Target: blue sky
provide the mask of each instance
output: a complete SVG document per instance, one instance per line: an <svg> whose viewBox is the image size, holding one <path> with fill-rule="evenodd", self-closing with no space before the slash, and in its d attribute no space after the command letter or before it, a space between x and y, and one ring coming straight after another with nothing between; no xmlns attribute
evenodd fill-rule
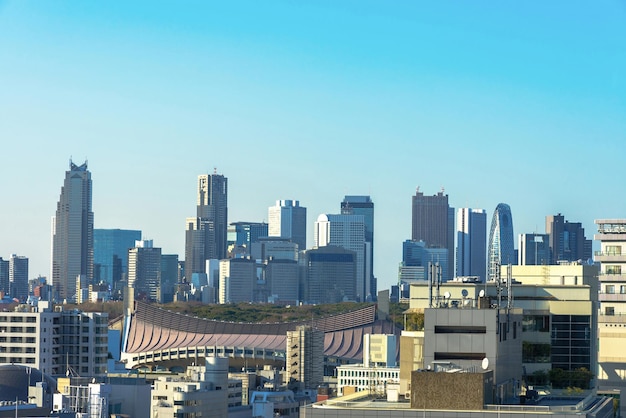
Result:
<svg viewBox="0 0 626 418"><path fill-rule="evenodd" d="M314 221L320 213L337 213L344 194L370 194L376 205L375 272L383 289L396 282L402 240L410 238L411 198L417 186L427 195L445 188L453 207L485 208L490 217L499 201L511 205L516 233L544 231L545 215L563 213L568 220L582 222L590 239L595 231L594 218L626 217L623 162L626 145L626 2L622 1L470 1L179 1L100 2L0 0L0 171L3 193L0 221L0 257L16 253L30 258L30 276L49 275L51 221L70 156L80 164L87 158L93 179L95 227L140 229L167 253L184 254L184 219L195 214L195 187L197 175L216 170L229 178L229 221L266 221L268 208L278 199L298 199L308 210L310 244Z"/></svg>

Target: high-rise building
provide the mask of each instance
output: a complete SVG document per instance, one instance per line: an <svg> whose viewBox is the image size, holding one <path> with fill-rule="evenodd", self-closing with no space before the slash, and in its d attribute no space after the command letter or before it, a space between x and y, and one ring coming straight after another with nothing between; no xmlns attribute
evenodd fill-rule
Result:
<svg viewBox="0 0 626 418"><path fill-rule="evenodd" d="M456 225L457 237L456 262L456 276L470 276L479 277L483 283L486 279L486 245L487 217L485 209L458 208L457 213Z"/></svg>
<svg viewBox="0 0 626 418"><path fill-rule="evenodd" d="M235 227L235 239L233 244L238 247L245 248L244 255L250 255L251 253L252 244L257 242L262 238L268 237L268 224L264 222L234 222L229 225Z"/></svg>
<svg viewBox="0 0 626 418"><path fill-rule="evenodd" d="M65 172L65 179L60 195L55 216L53 220L52 243L52 282L59 299L73 299L75 295L77 278L82 275L87 282L91 283L93 276L93 229L94 215L92 211L92 185L91 174L87 167L87 161L80 166L75 164L70 159L70 170Z"/></svg>
<svg viewBox="0 0 626 418"><path fill-rule="evenodd" d="M259 239L259 241L252 244L251 253L251 258L258 260L266 261L271 259L276 260L289 260L298 261L298 245L290 240L278 237L266 237Z"/></svg>
<svg viewBox="0 0 626 418"><path fill-rule="evenodd" d="M454 208L450 207L448 201L448 196L442 191L432 196L426 196L418 189L412 199L412 241L424 241L427 247L440 248L444 248L448 250L448 257L447 264L450 268L447 276L442 279L446 280L450 279L453 273L452 266L454 266Z"/></svg>
<svg viewBox="0 0 626 418"><path fill-rule="evenodd" d="M341 203L341 214L350 215L363 215L365 223L365 237L366 245L369 246L369 251L371 255L369 258L369 292L374 299L377 294L377 281L374 272L374 204L370 197L371 196L350 195L346 195Z"/></svg>
<svg viewBox="0 0 626 418"><path fill-rule="evenodd" d="M134 289L135 298L161 302L161 260L162 256L160 248L153 247L153 240L141 240L135 242L135 247L130 249L128 253L128 286Z"/></svg>
<svg viewBox="0 0 626 418"><path fill-rule="evenodd" d="M419 241L407 240L403 242L403 257L399 272L399 284L409 284L416 280L429 280L428 271L429 263L440 267L441 275L442 279L450 276L449 270L452 268L448 264L448 250L445 248L439 248L427 247L424 241Z"/></svg>
<svg viewBox="0 0 626 418"><path fill-rule="evenodd" d="M178 266L179 262L177 254L161 254L161 275L160 279L161 285L160 284L161 290L160 295L161 299L160 303L168 303L173 301L175 291L175 287L178 282Z"/></svg>
<svg viewBox="0 0 626 418"><path fill-rule="evenodd" d="M105 283L118 290L118 282L127 280L128 270L128 251L134 247L136 241L141 240L141 230L110 229L94 229L94 283Z"/></svg>
<svg viewBox="0 0 626 418"><path fill-rule="evenodd" d="M520 234L518 244L518 265L548 265L550 260L549 235L547 234L525 233L527 234Z"/></svg>
<svg viewBox="0 0 626 418"><path fill-rule="evenodd" d="M231 303L250 302L255 302L255 288L257 276L257 265L255 261L245 258L221 259L219 265L220 270L219 275L219 304Z"/></svg>
<svg viewBox="0 0 626 418"><path fill-rule="evenodd" d="M338 246L329 245L305 251L299 262L303 269L301 283L303 298L307 303L336 303L344 301L356 301L356 281L357 259L355 252Z"/></svg>
<svg viewBox="0 0 626 418"><path fill-rule="evenodd" d="M9 260L4 260L0 256L0 292L8 296L10 287L9 286Z"/></svg>
<svg viewBox="0 0 626 418"><path fill-rule="evenodd" d="M550 258L550 264L557 264L561 261L576 261L580 260L585 261L591 260L592 256L592 242L585 237L584 229L581 223L573 223L565 220L561 214L556 215L550 215L546 216L546 232L549 236Z"/></svg>
<svg viewBox="0 0 626 418"><path fill-rule="evenodd" d="M4 340L0 354L0 364L20 364L35 368L54 377L59 377L71 374L78 374L85 377L104 376L106 372L108 349L108 315L104 313L87 313L74 310L63 310L62 305L57 305L53 308L47 301L39 301L38 306L11 312L1 312L0 317L0 331Z"/></svg>
<svg viewBox="0 0 626 418"><path fill-rule="evenodd" d="M620 389L623 395L626 388L626 377L623 372L626 368L626 352L623 348L624 336L623 332L626 326L626 219L595 219L599 232L593 236L595 240L600 241L600 250L595 252L594 261L600 264L599 281L599 299L600 303L598 320L599 338L598 363L599 368L597 372L598 384L599 389ZM621 402L621 416L626 412L626 402Z"/></svg>
<svg viewBox="0 0 626 418"><path fill-rule="evenodd" d="M504 203L499 203L496 208L493 215L492 220L489 238L488 253L488 280L492 281L497 279L500 272L500 265L516 264L514 244L513 224L510 206Z"/></svg>
<svg viewBox="0 0 626 418"><path fill-rule="evenodd" d="M279 237L286 238L298 244L298 250L302 251L306 249L306 239L307 241L306 226L307 212L305 207L301 207L298 200L277 200L275 206L269 207L268 212L268 235L271 237Z"/></svg>
<svg viewBox="0 0 626 418"><path fill-rule="evenodd" d="M300 299L299 294L299 268L296 260L276 259L272 259L265 262L265 277L268 284L270 296L274 303L287 303L294 304Z"/></svg>
<svg viewBox="0 0 626 418"><path fill-rule="evenodd" d="M9 260L9 280L10 296L24 302L28 297L28 269L29 261L27 257L19 256L12 254Z"/></svg>
<svg viewBox="0 0 626 418"><path fill-rule="evenodd" d="M190 280L192 273L205 273L205 261L209 259L225 259L227 254L227 233L228 229L227 218L227 197L228 193L227 178L222 175L214 173L198 176L197 201L197 210L196 217L187 218L186 227L185 266L185 277Z"/></svg>
<svg viewBox="0 0 626 418"><path fill-rule="evenodd" d="M324 332L309 326L300 326L295 330L291 331L287 331L286 348L286 367L290 381L289 388L301 392L305 389L317 389L324 381Z"/></svg>
<svg viewBox="0 0 626 418"><path fill-rule="evenodd" d="M315 223L314 236L315 247L322 247L330 245L337 246L353 251L356 256L356 296L359 301L371 300L372 298L369 266L371 265L369 259L371 255L370 249L365 240L365 220L363 215L325 214L320 215Z"/></svg>

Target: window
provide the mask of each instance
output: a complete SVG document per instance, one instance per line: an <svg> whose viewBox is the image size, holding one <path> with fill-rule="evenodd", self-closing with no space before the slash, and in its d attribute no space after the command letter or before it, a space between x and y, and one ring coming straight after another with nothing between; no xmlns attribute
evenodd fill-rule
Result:
<svg viewBox="0 0 626 418"><path fill-rule="evenodd" d="M607 265L605 268L605 274L611 274L620 275L621 273L621 265Z"/></svg>
<svg viewBox="0 0 626 418"><path fill-rule="evenodd" d="M605 307L605 315L609 316L613 316L614 314L614 307Z"/></svg>
<svg viewBox="0 0 626 418"><path fill-rule="evenodd" d="M621 255L621 246L619 245L607 245L605 248L605 254L608 255Z"/></svg>
<svg viewBox="0 0 626 418"><path fill-rule="evenodd" d="M614 294L615 292L615 286L613 285L606 285L605 290L606 293L609 294Z"/></svg>
<svg viewBox="0 0 626 418"><path fill-rule="evenodd" d="M626 285L620 285L620 294L626 294Z"/></svg>

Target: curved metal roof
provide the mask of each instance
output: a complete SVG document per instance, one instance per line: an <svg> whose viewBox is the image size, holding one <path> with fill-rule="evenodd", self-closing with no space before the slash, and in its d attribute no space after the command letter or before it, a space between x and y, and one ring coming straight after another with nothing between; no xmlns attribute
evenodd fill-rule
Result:
<svg viewBox="0 0 626 418"><path fill-rule="evenodd" d="M125 353L139 353L177 348L199 346L252 347L281 351L285 350L287 331L295 330L300 325L310 325L325 332L324 345L325 355L358 360L362 359L362 343L364 334L393 334L400 335L400 330L390 321L379 321L375 320L376 308L373 304L355 311L311 321L280 323L239 323L202 319L168 311L140 302L136 302L135 311L130 321L124 348Z"/></svg>

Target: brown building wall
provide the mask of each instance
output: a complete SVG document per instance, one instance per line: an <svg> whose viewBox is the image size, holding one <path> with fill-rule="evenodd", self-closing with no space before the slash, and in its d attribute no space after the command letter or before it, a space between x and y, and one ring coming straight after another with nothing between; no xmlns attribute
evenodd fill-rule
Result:
<svg viewBox="0 0 626 418"><path fill-rule="evenodd" d="M486 403L492 403L492 396L491 389L493 382L493 371L488 371L480 373L455 373L420 371L413 371L411 382L411 408L420 409L465 410L482 410Z"/></svg>

